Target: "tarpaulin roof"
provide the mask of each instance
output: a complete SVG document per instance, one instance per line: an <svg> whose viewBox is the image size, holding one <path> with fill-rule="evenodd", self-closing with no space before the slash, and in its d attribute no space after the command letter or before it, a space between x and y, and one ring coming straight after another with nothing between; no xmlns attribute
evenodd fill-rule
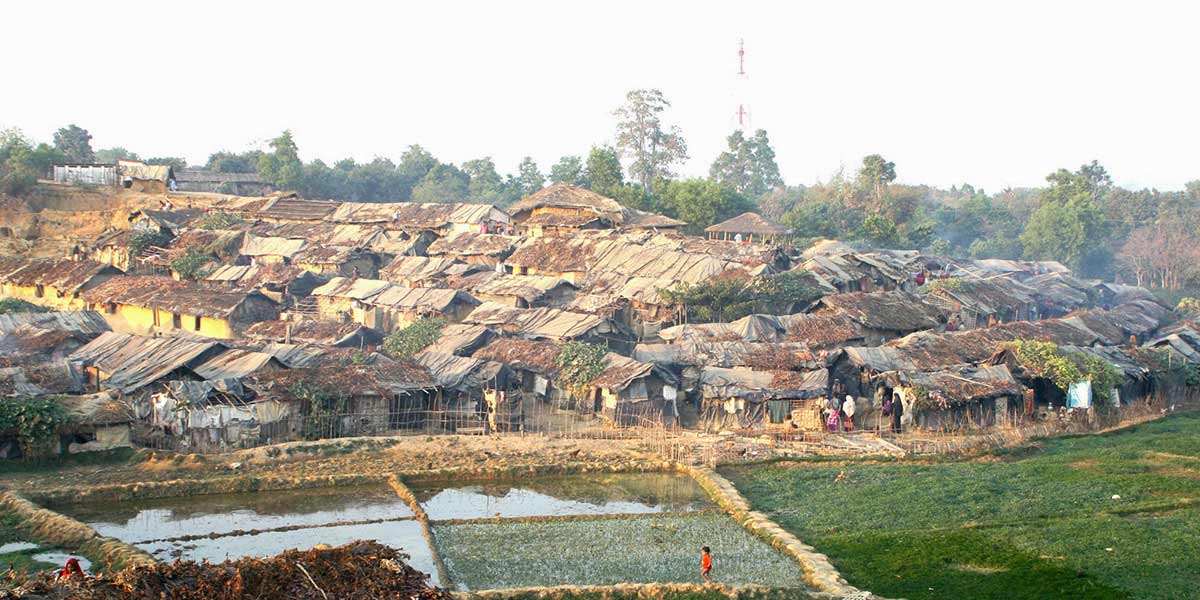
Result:
<svg viewBox="0 0 1200 600"><path fill-rule="evenodd" d="M864 326L874 329L904 332L935 328L940 324L938 317L942 314L937 308L924 302L915 295L900 291L889 292L854 292L825 296L819 301L822 305L842 313Z"/></svg>
<svg viewBox="0 0 1200 600"><path fill-rule="evenodd" d="M100 275L107 273L112 274L120 273L120 271L107 264L86 260L56 259L34 259L4 264L0 276L0 282L21 286L41 285L55 288L69 294L73 294ZM11 268L14 264L19 266Z"/></svg>
<svg viewBox="0 0 1200 600"><path fill-rule="evenodd" d="M826 394L828 389L828 369L821 369L805 372L771 371L756 371L744 369L730 369L714 367L707 367L701 370L700 382L703 395L708 398L740 398L752 401L760 401L770 399L801 399L817 397Z"/></svg>
<svg viewBox="0 0 1200 600"><path fill-rule="evenodd" d="M439 386L444 388L461 390L480 389L489 381L494 380L505 367L502 363L426 350L414 356L414 360L426 368Z"/></svg>
<svg viewBox="0 0 1200 600"><path fill-rule="evenodd" d="M26 313L18 313L0 314L0 334L11 333L19 328L27 326L56 331L66 331L87 334L99 334L110 330L109 325L98 312L90 311L62 311L64 312Z"/></svg>
<svg viewBox="0 0 1200 600"><path fill-rule="evenodd" d="M604 324L606 320L597 316L548 308L520 309L496 303L485 302L469 314L463 322L497 327L506 332L524 337L566 340L579 337Z"/></svg>

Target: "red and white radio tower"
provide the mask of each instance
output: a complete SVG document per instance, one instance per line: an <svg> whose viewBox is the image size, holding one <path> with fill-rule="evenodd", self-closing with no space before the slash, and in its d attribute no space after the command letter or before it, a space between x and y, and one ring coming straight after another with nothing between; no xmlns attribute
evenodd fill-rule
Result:
<svg viewBox="0 0 1200 600"><path fill-rule="evenodd" d="M736 114L737 118L737 130L745 130L750 128L750 116L749 107L745 100L745 95L748 87L747 83L748 77L745 71L744 61L745 53L743 39L739 39L738 50L738 66L736 90L738 102L737 110Z"/></svg>

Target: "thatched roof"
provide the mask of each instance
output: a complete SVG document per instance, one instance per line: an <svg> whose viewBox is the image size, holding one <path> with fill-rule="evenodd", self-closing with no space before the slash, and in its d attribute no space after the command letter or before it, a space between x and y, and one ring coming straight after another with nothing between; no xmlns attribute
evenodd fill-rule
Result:
<svg viewBox="0 0 1200 600"><path fill-rule="evenodd" d="M1022 393L1023 388L1015 379L1004 364L992 366L962 366L938 371L924 372L907 372L903 371L885 374L894 384L917 386L928 393L927 408L946 408L1003 396L1018 395Z"/></svg>
<svg viewBox="0 0 1200 600"><path fill-rule="evenodd" d="M908 332L936 328L940 323L941 312L912 294L900 291L889 292L855 292L831 295L821 298L820 302L823 307L843 314L863 326L878 330Z"/></svg>
<svg viewBox="0 0 1200 600"><path fill-rule="evenodd" d="M473 358L503 363L515 369L530 371L548 378L554 377L558 373L557 358L560 352L560 346L552 342L505 338L498 338L474 353Z"/></svg>
<svg viewBox="0 0 1200 600"><path fill-rule="evenodd" d="M700 380L702 393L705 397L718 399L739 398L754 402L772 399L802 399L818 397L826 394L828 390L828 369L821 369L805 372L779 371L757 371L742 369L729 369L714 367L706 367L701 372Z"/></svg>
<svg viewBox="0 0 1200 600"><path fill-rule="evenodd" d="M705 232L712 233L727 233L731 234L744 233L759 235L784 235L791 233L789 229L782 225L769 220L758 214L751 212L746 212L737 216L705 228Z"/></svg>
<svg viewBox="0 0 1200 600"><path fill-rule="evenodd" d="M41 285L54 288L67 294L75 293L101 275L119 274L121 272L110 265L88 260L52 259L42 259L22 260L19 259L0 263L0 282L21 286L32 286Z"/></svg>

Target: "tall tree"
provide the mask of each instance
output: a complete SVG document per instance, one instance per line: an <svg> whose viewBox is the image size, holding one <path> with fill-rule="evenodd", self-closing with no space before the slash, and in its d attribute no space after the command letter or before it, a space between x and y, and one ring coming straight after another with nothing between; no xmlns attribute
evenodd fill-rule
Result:
<svg viewBox="0 0 1200 600"><path fill-rule="evenodd" d="M430 169L412 191L412 200L418 202L462 202L468 198L470 177L454 165L439 163Z"/></svg>
<svg viewBox="0 0 1200 600"><path fill-rule="evenodd" d="M560 158L559 162L552 166L549 176L551 183L562 183L582 187L588 187L587 179L583 161L578 155L568 155Z"/></svg>
<svg viewBox="0 0 1200 600"><path fill-rule="evenodd" d="M663 209L671 215L688 222L688 230L694 233L702 232L704 228L737 215L754 209L754 203L731 187L705 179L696 178L679 181L670 181L665 183L661 191Z"/></svg>
<svg viewBox="0 0 1200 600"><path fill-rule="evenodd" d="M624 179L622 169L617 151L609 146L593 146L590 151L587 159L585 177L591 189L599 194L614 198L620 194L620 190L624 187Z"/></svg>
<svg viewBox="0 0 1200 600"><path fill-rule="evenodd" d="M864 157L862 166L858 172L858 180L860 187L870 193L875 207L882 208L883 203L888 184L896 179L895 163L885 160L881 155L874 154Z"/></svg>
<svg viewBox="0 0 1200 600"><path fill-rule="evenodd" d="M129 160L140 160L139 155L123 147L114 147L95 151L94 155L94 159L97 163L112 164L122 159Z"/></svg>
<svg viewBox="0 0 1200 600"><path fill-rule="evenodd" d="M656 182L673 177L672 166L688 158L686 143L678 127L664 125L660 115L671 105L658 89L645 90L634 90L627 93L625 104L613 112L617 119L616 144L624 156L632 161L629 168L630 176L641 183L647 192L653 195Z"/></svg>
<svg viewBox="0 0 1200 600"><path fill-rule="evenodd" d="M145 162L152 165L167 165L171 166L173 170L177 171L187 168L187 164L186 159L179 157L154 157L150 158L147 158Z"/></svg>
<svg viewBox="0 0 1200 600"><path fill-rule="evenodd" d="M285 131L268 143L272 151L261 155L258 160L258 174L280 189L295 189L301 182L303 174L303 164L298 155L298 148L289 129Z"/></svg>
<svg viewBox="0 0 1200 600"><path fill-rule="evenodd" d="M468 197L469 202L493 204L500 206L505 206L515 201L521 195L514 186L509 185L497 171L491 156L464 162L461 169L469 176Z"/></svg>
<svg viewBox="0 0 1200 600"><path fill-rule="evenodd" d="M710 177L715 180L732 186L738 191L747 195L757 197L774 188L783 184L777 163L766 132L760 129L749 139L739 130L727 137L728 149L720 154L710 167Z"/></svg>
<svg viewBox="0 0 1200 600"><path fill-rule="evenodd" d="M400 174L409 184L410 188L416 186L439 162L427 151L419 145L414 144L409 146L402 155L398 167Z"/></svg>
<svg viewBox="0 0 1200 600"><path fill-rule="evenodd" d="M1020 238L1026 258L1042 260L1060 260L1077 271L1086 264L1092 272L1084 275L1093 275L1097 265L1092 263L1097 252L1103 252L1107 226L1106 219L1097 199L1107 184L1103 181L1108 177L1098 178L1094 162L1073 173L1062 168L1046 177L1051 185L1039 194L1040 205L1031 216Z"/></svg>
<svg viewBox="0 0 1200 600"><path fill-rule="evenodd" d="M526 155L518 166L518 174L516 180L521 193L522 197L535 193L543 187L545 183L545 178L540 171L535 161L530 157Z"/></svg>
<svg viewBox="0 0 1200 600"><path fill-rule="evenodd" d="M259 150L251 150L240 154L227 151L220 151L210 155L206 164L207 169L215 172L228 173L255 173L261 156L263 152Z"/></svg>
<svg viewBox="0 0 1200 600"><path fill-rule="evenodd" d="M54 147L65 155L68 161L78 163L92 163L96 159L90 143L92 136L86 129L81 128L73 123L56 131L53 137Z"/></svg>

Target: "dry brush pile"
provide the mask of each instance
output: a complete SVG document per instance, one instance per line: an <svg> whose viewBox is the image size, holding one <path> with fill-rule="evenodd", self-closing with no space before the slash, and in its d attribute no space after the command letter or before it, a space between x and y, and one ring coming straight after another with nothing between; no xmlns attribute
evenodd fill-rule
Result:
<svg viewBox="0 0 1200 600"><path fill-rule="evenodd" d="M170 564L132 567L107 577L102 576L80 581L57 582L52 574L44 574L0 595L0 600L66 600L219 600L364 599L449 600L453 597L447 591L429 586L426 575L405 564L406 555L374 542L359 541L335 548L318 548L302 551L292 550L270 558L247 558L215 564L180 561Z"/></svg>

